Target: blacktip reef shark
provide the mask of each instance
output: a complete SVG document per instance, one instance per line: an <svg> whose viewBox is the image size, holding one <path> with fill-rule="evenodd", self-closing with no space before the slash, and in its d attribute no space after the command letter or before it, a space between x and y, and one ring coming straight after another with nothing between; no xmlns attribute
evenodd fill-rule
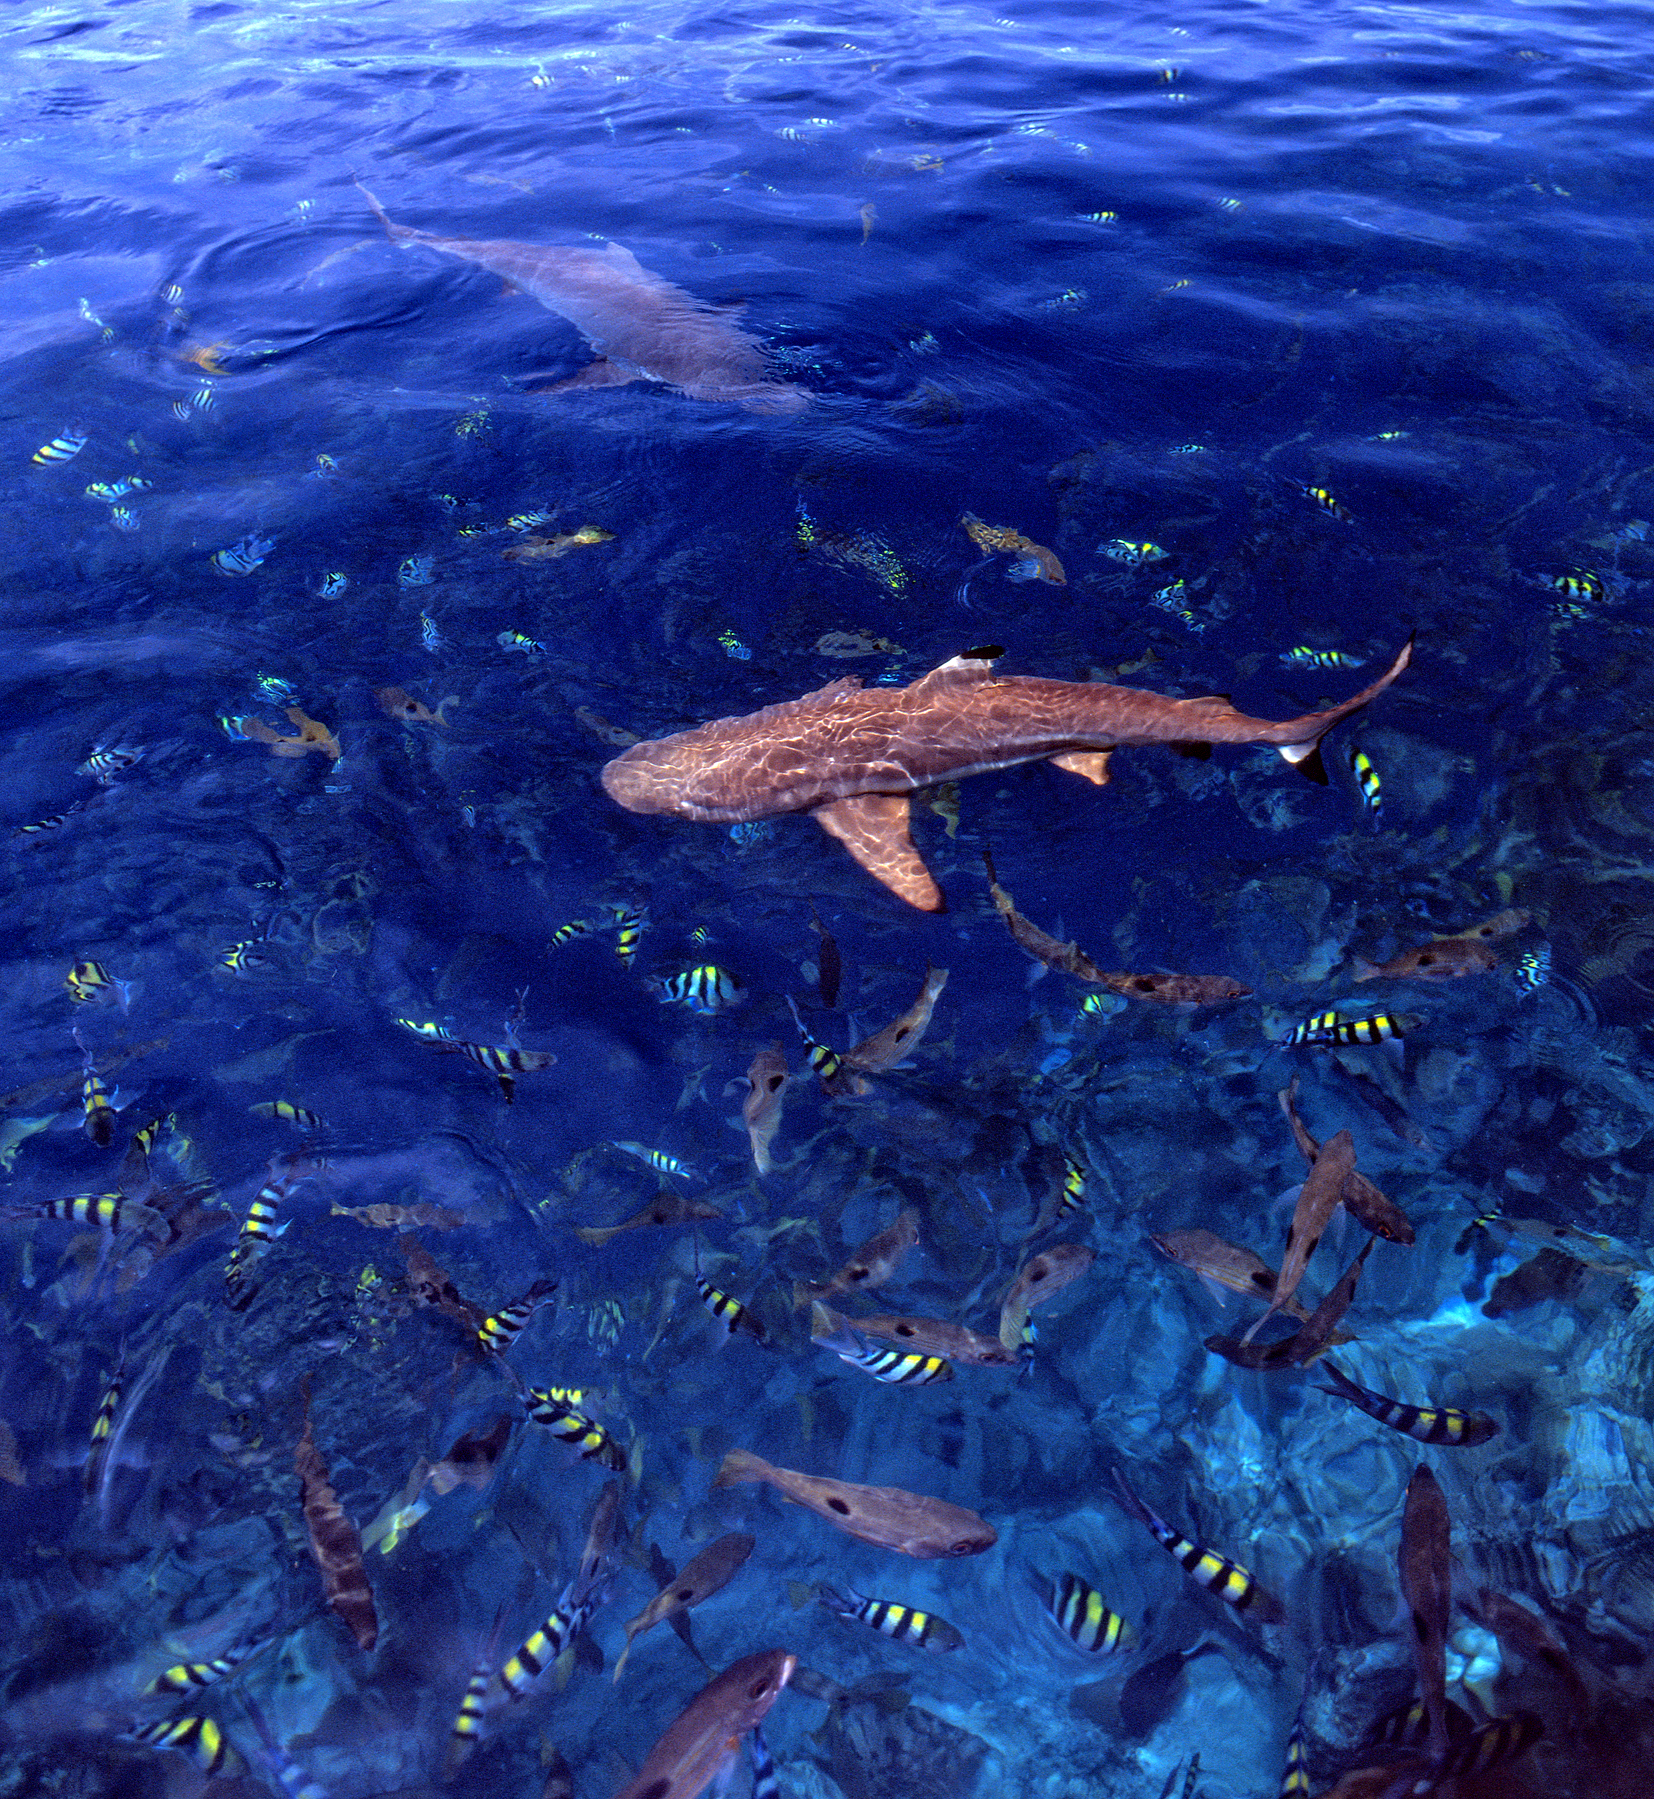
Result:
<svg viewBox="0 0 1654 1799"><path fill-rule="evenodd" d="M611 241L600 248L444 237L392 222L374 195L357 183L393 243L419 244L486 268L577 327L599 358L542 393L654 380L699 400L736 403L756 413L797 413L809 405L809 393L772 376L759 342L733 322L728 310L716 308L644 268L630 251Z"/></svg>
<svg viewBox="0 0 1654 1799"><path fill-rule="evenodd" d="M1411 638L1382 676L1337 707L1277 723L1247 717L1221 695L1175 699L1128 687L996 674L995 651L967 651L902 689L864 688L856 677L841 678L803 697L630 747L601 771L604 790L625 809L725 824L807 811L871 874L912 907L933 912L945 910L943 896L910 839L909 795L917 789L1042 759L1100 785L1108 781L1108 757L1118 746L1270 745L1310 779L1326 782L1318 745L1329 729L1367 705L1410 665Z"/></svg>

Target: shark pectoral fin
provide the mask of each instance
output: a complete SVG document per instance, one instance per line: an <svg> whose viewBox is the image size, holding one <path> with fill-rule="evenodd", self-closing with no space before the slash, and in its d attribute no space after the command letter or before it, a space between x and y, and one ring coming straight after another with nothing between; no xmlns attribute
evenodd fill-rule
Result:
<svg viewBox="0 0 1654 1799"><path fill-rule="evenodd" d="M1070 752L1050 758L1052 765L1079 776L1099 786L1108 784L1110 777L1108 765L1112 750Z"/></svg>
<svg viewBox="0 0 1654 1799"><path fill-rule="evenodd" d="M944 898L915 848L910 835L909 796L874 793L843 799L815 808L813 814L824 830L842 842L855 860L876 879L909 904L920 910L939 912L946 910Z"/></svg>
<svg viewBox="0 0 1654 1799"><path fill-rule="evenodd" d="M637 374L623 365L600 358L586 365L575 374L536 391L542 395L565 392L576 389L626 385L640 378Z"/></svg>

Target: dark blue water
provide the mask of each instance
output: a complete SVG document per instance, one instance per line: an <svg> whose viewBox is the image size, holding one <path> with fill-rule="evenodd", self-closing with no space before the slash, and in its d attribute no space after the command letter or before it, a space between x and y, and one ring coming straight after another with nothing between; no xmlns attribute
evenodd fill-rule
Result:
<svg viewBox="0 0 1654 1799"><path fill-rule="evenodd" d="M1517 1766L1547 1795L1644 1793L1654 1596L1649 1261L1654 1163L1648 598L1654 575L1653 13L1645 6L1091 8L565 9L134 4L13 10L4 21L0 689L4 703L4 1322L0 1410L0 1788L108 1795L194 1792L206 1775L135 1728L210 1718L243 1791L281 1790L260 1729L337 1798L434 1790L465 1679L527 1639L573 1576L602 1472L523 1417L520 1386L577 1385L626 1456L628 1547L576 1660L490 1712L452 1791L611 1798L708 1674L665 1628L610 1671L659 1574L731 1529L757 1536L753 1560L693 1621L710 1666L780 1644L805 1664L766 1726L788 1799L1273 1793L1301 1699L1315 1792L1364 1762L1362 1733L1414 1690L1395 1577L1402 1490L1422 1459L1442 1480L1461 1577L1447 1673L1475 1720L1533 1710L1547 1735ZM1325 788L1260 749L1123 750L1104 789L1037 762L917 799L913 831L950 910L906 908L801 815L729 826L626 814L597 785L617 747L855 677L897 688L972 645L1001 645L1005 671L1204 695L1280 720L1353 693L1416 632L1414 666L1328 745ZM1291 1078L1317 1138L1342 1129L1418 1235L1370 1257L1339 1363L1375 1390L1488 1412L1503 1428L1484 1448L1424 1449L1292 1375L1243 1372L1202 1347L1258 1311L1201 1287L1148 1237L1200 1226L1278 1266L1302 1168L1276 1102ZM593 364L590 337L480 265L386 237L361 188L423 233L600 250L608 242L756 339L792 408L758 412L652 381L547 392ZM884 1386L812 1345L791 1296L908 1207L921 1244L869 1305L995 1330L1000 1297L1031 1248L1084 1242L1096 1263L1045 1312L1023 1372L961 1366L951 1384ZM812 1473L946 1497L994 1523L989 1555L933 1563L857 1543L757 1487L709 1485L731 1447ZM1112 969L1229 975L1250 997L1193 1012L1117 1000L1025 957L990 904L983 851L1023 913ZM306 1419L366 1550L380 1633L367 1654L323 1601L292 1463ZM951 975L919 1053L857 1100L818 1091L786 1002L839 1050L907 1009L930 963ZM1110 1494L1117 1465L1158 1511L1282 1595L1285 1625L1251 1622L1190 1582ZM1515 909L1528 917L1463 981L1354 983L1353 970ZM816 1581L936 1610L967 1642L933 1656L814 1603ZM1139 1634L1119 1657L1073 1650L1041 1605L1061 1572L1093 1584ZM747 1156L739 1077L772 1040L794 1071L770 1174ZM1592 1695L1475 1622L1478 1585L1542 1611ZM1421 1021L1389 1047L1280 1049L1284 1032L1324 1010ZM475 1350L473 1324L545 1276L561 1285L502 1363ZM500 1084L396 1021L558 1058ZM301 1174L239 1294L225 1267L260 1187ZM764 1319L771 1344L720 1340L693 1287L697 1267ZM743 1004L698 1017L658 986L708 962L739 980ZM247 1666L196 1694L144 1698L156 1674L259 1643ZM667 1187L718 1216L586 1243ZM1055 553L1060 587L971 541L965 513ZM461 1480L416 1474L501 1418L512 1424ZM1364 1240L1345 1217L1309 1269L1312 1305ZM121 1229L39 1215L52 1200L120 1193ZM83 1058L120 1107L105 1147L83 1128ZM843 954L843 989L824 1006L813 906ZM1065 1157L1084 1179L1084 1209L1049 1227ZM505 553L591 525L605 535L534 560ZM110 1443L86 1461L95 1413L119 1366ZM698 1176L658 1175L615 1142L664 1151ZM644 919L635 956L616 955L615 908ZM248 1111L279 1100L319 1116L306 1128ZM128 990L71 987L88 959Z"/></svg>

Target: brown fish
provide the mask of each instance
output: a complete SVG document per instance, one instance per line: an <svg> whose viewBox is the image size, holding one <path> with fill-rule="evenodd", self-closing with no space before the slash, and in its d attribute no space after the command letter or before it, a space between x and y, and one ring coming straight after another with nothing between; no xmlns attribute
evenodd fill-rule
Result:
<svg viewBox="0 0 1654 1799"><path fill-rule="evenodd" d="M793 1674L798 1658L789 1652L774 1648L749 1655L734 1663L702 1689L656 1743L636 1776L622 1788L616 1799L696 1799L729 1760L740 1736L759 1725Z"/></svg>
<svg viewBox="0 0 1654 1799"><path fill-rule="evenodd" d="M995 1339L962 1326L930 1318L889 1315L874 1315L845 1319L855 1330L865 1336L892 1342L912 1351L970 1365L997 1366L1015 1366L1018 1358Z"/></svg>
<svg viewBox="0 0 1654 1799"><path fill-rule="evenodd" d="M798 1307L845 1292L870 1290L889 1282L902 1258L919 1241L918 1212L906 1208L893 1223L864 1242L844 1265L824 1284L795 1283L794 1304Z"/></svg>
<svg viewBox="0 0 1654 1799"><path fill-rule="evenodd" d="M578 1604L602 1578L619 1536L623 1488L621 1481L611 1480L605 1484L594 1507L584 1547L573 1585L572 1598Z"/></svg>
<svg viewBox="0 0 1654 1799"><path fill-rule="evenodd" d="M327 1602L345 1622L362 1650L372 1650L377 1639L378 1623L372 1592L363 1565L361 1535L345 1514L329 1482L329 1470L314 1442L310 1413L309 1379L304 1384L304 1433L295 1450L294 1471L301 1481L301 1501L313 1555L321 1572Z"/></svg>
<svg viewBox="0 0 1654 1799"><path fill-rule="evenodd" d="M327 727L308 717L299 707L285 708L285 716L300 730L297 737L284 737L272 727L255 717L245 717L234 720L243 736L268 745L274 756L292 758L301 757L313 750L336 762L342 757L342 749L337 739Z"/></svg>
<svg viewBox="0 0 1654 1799"><path fill-rule="evenodd" d="M1323 1146L1301 1189L1289 1229L1283 1264L1268 1311L1250 1327L1242 1341L1250 1343L1262 1325L1279 1311L1297 1290L1316 1247L1341 1200L1356 1158L1349 1130L1343 1129Z"/></svg>
<svg viewBox="0 0 1654 1799"><path fill-rule="evenodd" d="M1539 1304L1546 1300L1566 1301L1578 1292L1590 1271L1585 1263L1551 1247L1539 1249L1535 1256L1498 1280L1481 1309L1484 1315L1494 1319Z"/></svg>
<svg viewBox="0 0 1654 1799"><path fill-rule="evenodd" d="M949 971L927 965L926 976L918 998L908 1010L890 1024L847 1050L841 1060L854 1069L874 1072L895 1067L916 1050L928 1030L936 1003L949 980ZM858 1094L868 1091L867 1083L856 1079L851 1086Z"/></svg>
<svg viewBox="0 0 1654 1799"><path fill-rule="evenodd" d="M716 1207L663 1190L650 1204L617 1225L610 1227L575 1227L575 1234L589 1245L600 1247L622 1232L652 1226L666 1226L701 1220L716 1219L723 1216Z"/></svg>
<svg viewBox="0 0 1654 1799"><path fill-rule="evenodd" d="M1408 1217L1358 1170L1352 1169L1342 1198L1346 1211L1368 1230L1390 1241L1411 1245L1415 1240L1415 1232ZM1313 1167L1322 1147L1305 1128L1293 1104L1298 1083L1294 1080L1289 1088L1278 1092L1278 1100L1293 1132L1294 1139L1305 1159Z"/></svg>
<svg viewBox="0 0 1654 1799"><path fill-rule="evenodd" d="M906 688L864 688L847 676L801 698L633 746L606 766L601 780L610 797L627 809L728 824L809 811L877 879L919 910L941 911L945 903L909 835L909 795L918 788L1043 759L1094 781L1107 778L1103 759L1118 746L1195 743L1266 744L1313 778L1325 779L1317 749L1325 732L1372 701L1407 667L1413 653L1410 640L1383 675L1337 708L1275 723L1246 717L1219 696L1179 699L1112 685L996 675L996 661L979 655L957 656Z"/></svg>
<svg viewBox="0 0 1654 1799"><path fill-rule="evenodd" d="M599 248L544 245L508 240L447 238L392 223L374 196L362 190L393 243L422 245L484 267L577 327L599 358L546 392L647 381L659 382L695 399L737 403L756 413L798 413L810 403L807 391L773 377L759 342L733 322L728 311L711 306L642 267L632 253L611 242Z"/></svg>
<svg viewBox="0 0 1654 1799"><path fill-rule="evenodd" d="M1135 1000L1184 1006L1208 1004L1249 996L1252 990L1227 977L1103 970L1074 942L1063 942L1038 927L1018 911L1006 890L998 883L991 854L983 854L989 876L991 896L1014 941L1045 964Z"/></svg>
<svg viewBox="0 0 1654 1799"><path fill-rule="evenodd" d="M411 1232L404 1231L398 1235L398 1244L408 1270L410 1292L417 1302L438 1309L466 1327L467 1333L473 1339L486 1319L483 1313L460 1296L450 1276L435 1261Z"/></svg>
<svg viewBox="0 0 1654 1799"><path fill-rule="evenodd" d="M899 1489L868 1486L814 1476L772 1465L747 1450L736 1449L728 1452L712 1485L717 1488L750 1481L772 1484L787 1499L810 1510L855 1539L922 1559L961 1557L985 1552L998 1540L995 1530L975 1513L952 1503Z"/></svg>
<svg viewBox="0 0 1654 1799"><path fill-rule="evenodd" d="M1380 978L1397 979L1450 980L1497 967L1497 958L1484 942L1474 938L1442 938L1408 950L1381 964L1375 964L1359 957L1353 959L1353 980L1358 983Z"/></svg>
<svg viewBox="0 0 1654 1799"><path fill-rule="evenodd" d="M755 1168L760 1175L769 1173L772 1166L770 1147L779 1129L785 1089L789 1079L788 1065L779 1041L759 1049L746 1073L748 1092L742 1106L742 1119L748 1131Z"/></svg>
<svg viewBox="0 0 1654 1799"><path fill-rule="evenodd" d="M453 696L444 699L434 711L397 686L375 690L375 696L384 712L389 716L406 723L432 724L445 729L448 723L443 715L447 705L457 703Z"/></svg>
<svg viewBox="0 0 1654 1799"><path fill-rule="evenodd" d="M430 1203L420 1202L405 1206L387 1202L377 1202L369 1205L353 1208L332 1204L329 1215L342 1215L374 1228L406 1230L417 1228L453 1229L466 1224L465 1214Z"/></svg>
<svg viewBox="0 0 1654 1799"><path fill-rule="evenodd" d="M1044 1302L1088 1271L1095 1259L1094 1251L1077 1244L1057 1244L1039 1253L1028 1261L1017 1276L1002 1306L999 1329L999 1340L1003 1348L1012 1352L1020 1351L1027 1318L1033 1307Z"/></svg>
<svg viewBox="0 0 1654 1799"><path fill-rule="evenodd" d="M1059 586L1067 584L1062 564L1052 551L1011 528L989 526L973 514L967 512L961 516L960 525L979 547L992 553L1007 553L1021 561L1031 561L1035 566L1033 573L1042 581Z"/></svg>
<svg viewBox="0 0 1654 1799"><path fill-rule="evenodd" d="M1272 1296L1278 1276L1255 1252L1231 1244L1201 1227L1151 1234L1149 1240L1167 1257L1193 1271L1209 1284L1216 1283L1242 1295L1267 1300ZM1302 1303L1293 1296L1280 1309L1303 1322L1309 1315Z"/></svg>
<svg viewBox="0 0 1654 1799"><path fill-rule="evenodd" d="M672 1578L640 1614L625 1624L626 1645L616 1663L612 1680L618 1682L635 1638L662 1621L680 1615L722 1589L743 1566L755 1546L755 1537L744 1533L732 1533L715 1540Z"/></svg>
<svg viewBox="0 0 1654 1799"><path fill-rule="evenodd" d="M1591 1697L1569 1652L1549 1621L1500 1591L1485 1586L1478 1591L1478 1611L1484 1625L1495 1633L1504 1648L1513 1649L1525 1660L1546 1666L1564 1684L1577 1715L1583 1720L1591 1710Z"/></svg>
<svg viewBox="0 0 1654 1799"><path fill-rule="evenodd" d="M1403 1514L1398 1567L1403 1598L1409 1612L1420 1693L1430 1720L1429 1750L1438 1758L1446 1754L1449 1743L1446 1704L1445 1654L1449 1627L1451 1594L1450 1555L1451 1522L1443 1493L1431 1470L1421 1463L1409 1480Z"/></svg>
<svg viewBox="0 0 1654 1799"><path fill-rule="evenodd" d="M501 552L503 559L514 562L559 559L575 547L613 541L615 534L594 525L586 525L573 532L560 534L549 539L535 535L527 537L518 545Z"/></svg>

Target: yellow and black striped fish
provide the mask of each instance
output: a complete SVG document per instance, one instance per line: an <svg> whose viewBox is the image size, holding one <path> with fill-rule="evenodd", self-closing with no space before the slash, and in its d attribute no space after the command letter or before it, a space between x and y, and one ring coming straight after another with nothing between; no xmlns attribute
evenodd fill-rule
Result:
<svg viewBox="0 0 1654 1799"><path fill-rule="evenodd" d="M153 1680L145 1690L146 1695L182 1694L216 1684L225 1678L264 1645L256 1641L233 1649L223 1655L204 1662L177 1664L165 1670Z"/></svg>
<svg viewBox="0 0 1654 1799"><path fill-rule="evenodd" d="M1378 1718L1363 1739L1363 1747L1388 1746L1408 1748L1422 1747L1429 1741L1430 1727L1428 1710L1422 1699L1416 1699ZM1450 1745L1463 1744L1474 1730L1473 1720L1461 1706L1450 1699L1446 1702L1447 1735Z"/></svg>
<svg viewBox="0 0 1654 1799"><path fill-rule="evenodd" d="M83 764L77 768L76 774L94 777L100 785L111 786L114 775L133 765L142 758L143 750L124 747L98 746Z"/></svg>
<svg viewBox="0 0 1654 1799"><path fill-rule="evenodd" d="M486 1703L493 1676L490 1657L478 1663L473 1669L450 1730L444 1765L444 1775L450 1778L478 1745L486 1719Z"/></svg>
<svg viewBox="0 0 1654 1799"><path fill-rule="evenodd" d="M76 429L68 429L36 450L31 459L36 466L48 466L64 463L74 458L87 444L89 437L86 432Z"/></svg>
<svg viewBox="0 0 1654 1799"><path fill-rule="evenodd" d="M572 920L559 927L552 935L551 942L554 947L562 947L582 937L592 935L594 928L590 921L583 918Z"/></svg>
<svg viewBox="0 0 1654 1799"><path fill-rule="evenodd" d="M555 1064L557 1057L551 1052L528 1051L509 1046L493 1046L455 1039L441 1043L439 1047L462 1055L495 1076L507 1105L514 1102L515 1075L545 1068Z"/></svg>
<svg viewBox="0 0 1654 1799"><path fill-rule="evenodd" d="M83 1489L90 1495L95 1489L102 1473L126 1380L126 1362L123 1356L112 1371L101 1395L90 1433L88 1457L84 1472Z"/></svg>
<svg viewBox="0 0 1654 1799"><path fill-rule="evenodd" d="M223 1771L230 1758L230 1749L214 1719L196 1716L186 1716L138 1726L130 1734L133 1741L158 1747L175 1749L187 1754L204 1773L213 1776Z"/></svg>
<svg viewBox="0 0 1654 1799"><path fill-rule="evenodd" d="M1344 522L1350 522L1351 515L1334 497L1326 488L1312 485L1299 485L1299 491L1303 496L1310 499L1325 513Z"/></svg>
<svg viewBox="0 0 1654 1799"><path fill-rule="evenodd" d="M613 1472L623 1471L627 1464L626 1452L604 1427L575 1408L580 1396L577 1391L529 1388L529 1417L550 1431L560 1441L576 1448L583 1459L593 1460Z"/></svg>
<svg viewBox="0 0 1654 1799"><path fill-rule="evenodd" d="M1076 1213L1085 1210L1087 1178L1084 1167L1071 1155L1065 1155L1065 1174L1055 1222L1060 1223Z"/></svg>
<svg viewBox="0 0 1654 1799"><path fill-rule="evenodd" d="M1603 598L1605 589L1602 580L1596 572L1581 568L1575 568L1567 574L1555 577L1552 584L1556 591L1575 601L1586 602L1598 602Z"/></svg>
<svg viewBox="0 0 1654 1799"><path fill-rule="evenodd" d="M557 1608L501 1667L499 1677L502 1686L512 1699L520 1698L543 1671L556 1662L563 1650L583 1628L595 1606L595 1596L589 1596L578 1605L572 1604L566 1592Z"/></svg>
<svg viewBox="0 0 1654 1799"><path fill-rule="evenodd" d="M844 1069L843 1058L835 1051L815 1038L807 1028L793 998L789 994L788 1003L805 1048L807 1062L817 1075L822 1087L830 1093L840 1084Z"/></svg>
<svg viewBox="0 0 1654 1799"><path fill-rule="evenodd" d="M1440 1775L1451 1777L1479 1774L1512 1760L1545 1734L1543 1721L1531 1711L1519 1710L1510 1717L1497 1718L1471 1732L1463 1743L1449 1748L1437 1765Z"/></svg>
<svg viewBox="0 0 1654 1799"><path fill-rule="evenodd" d="M1194 1580L1239 1611L1247 1611L1264 1623L1284 1622L1286 1609L1244 1567L1183 1537L1144 1504L1116 1468L1113 1480L1124 1503Z"/></svg>
<svg viewBox="0 0 1654 1799"><path fill-rule="evenodd" d="M715 964L704 964L674 976L661 978L658 983L657 996L661 1004L680 1003L698 1014L709 1016L739 1004L744 996L742 984L736 976Z"/></svg>
<svg viewBox="0 0 1654 1799"><path fill-rule="evenodd" d="M1368 1045L1404 1036L1417 1029L1424 1021L1416 1015L1383 1013L1364 1018L1344 1019L1335 1011L1327 1011L1302 1022L1278 1041L1283 1046L1337 1046Z"/></svg>
<svg viewBox="0 0 1654 1799"><path fill-rule="evenodd" d="M32 1216L106 1229L115 1232L125 1229L149 1229L163 1222L159 1213L148 1207L129 1200L119 1192L74 1195L48 1201L33 1209Z"/></svg>
<svg viewBox="0 0 1654 1799"><path fill-rule="evenodd" d="M271 959L260 951L257 940L245 940L228 947L220 956L220 965L238 974L252 973L271 966Z"/></svg>
<svg viewBox="0 0 1654 1799"><path fill-rule="evenodd" d="M113 1139L116 1110L102 1081L88 1059L85 1068L82 1091L85 1133L94 1144L101 1148L108 1147Z"/></svg>
<svg viewBox="0 0 1654 1799"><path fill-rule="evenodd" d="M934 1614L893 1601L867 1598L852 1591L845 1593L823 1583L815 1591L819 1602L838 1615L857 1619L885 1636L935 1652L953 1651L963 1646L965 1638L955 1626Z"/></svg>
<svg viewBox="0 0 1654 1799"><path fill-rule="evenodd" d="M1302 1710L1301 1708L1287 1742L1281 1782L1278 1791L1278 1799L1310 1799L1313 1789L1308 1767L1307 1743Z"/></svg>
<svg viewBox="0 0 1654 1799"><path fill-rule="evenodd" d="M1397 1401L1360 1386L1324 1358L1320 1366L1334 1384L1321 1386L1319 1390L1347 1400L1381 1423L1418 1441L1439 1446L1471 1447L1484 1443L1499 1433L1500 1425L1487 1414L1437 1406L1421 1407Z"/></svg>
<svg viewBox="0 0 1654 1799"><path fill-rule="evenodd" d="M731 1296L716 1289L703 1277L697 1274L694 1282L703 1302L712 1315L732 1333L737 1330L744 1330L760 1342L766 1341L766 1330L749 1308Z"/></svg>
<svg viewBox="0 0 1654 1799"><path fill-rule="evenodd" d="M250 1283L251 1268L292 1221L276 1222L282 1203L298 1183L307 1177L309 1169L288 1167L282 1174L272 1176L253 1198L226 1270L227 1301L232 1309L241 1310L251 1303L255 1290Z"/></svg>
<svg viewBox="0 0 1654 1799"><path fill-rule="evenodd" d="M479 1347L487 1353L501 1354L508 1349L528 1323L538 1308L558 1285L554 1279L544 1278L535 1282L523 1297L484 1320L477 1333Z"/></svg>
<svg viewBox="0 0 1654 1799"><path fill-rule="evenodd" d="M64 983L75 1003L87 1003L111 994L117 995L124 1007L129 991L128 983L114 981L102 964L92 960L83 960L74 964Z"/></svg>
<svg viewBox="0 0 1654 1799"><path fill-rule="evenodd" d="M1064 1573L1054 1581L1047 1607L1058 1624L1080 1649L1097 1654L1113 1653L1134 1647L1136 1633L1126 1621L1107 1607L1100 1594L1073 1573Z"/></svg>
<svg viewBox="0 0 1654 1799"><path fill-rule="evenodd" d="M1381 782L1375 767L1364 751L1351 744L1348 753L1349 763L1366 813L1375 820L1382 816Z"/></svg>
<svg viewBox="0 0 1654 1799"><path fill-rule="evenodd" d="M954 1379L953 1365L943 1357L900 1349L889 1345L871 1344L845 1320L834 1321L834 1315L816 1301L812 1306L812 1336L817 1345L831 1350L844 1361L884 1383L918 1385Z"/></svg>
<svg viewBox="0 0 1654 1799"><path fill-rule="evenodd" d="M438 1043L454 1041L452 1031L447 1027L434 1022L421 1022L405 1018L399 1018L394 1021L401 1027L426 1042Z"/></svg>
<svg viewBox="0 0 1654 1799"><path fill-rule="evenodd" d="M642 908L626 905L618 905L611 908L616 936L616 953L624 965L629 966L636 954L647 921L646 914Z"/></svg>
<svg viewBox="0 0 1654 1799"><path fill-rule="evenodd" d="M305 1108L284 1100L258 1102L248 1107L248 1111L253 1116L292 1123L302 1129L319 1132L325 1129L325 1122L320 1116Z"/></svg>

